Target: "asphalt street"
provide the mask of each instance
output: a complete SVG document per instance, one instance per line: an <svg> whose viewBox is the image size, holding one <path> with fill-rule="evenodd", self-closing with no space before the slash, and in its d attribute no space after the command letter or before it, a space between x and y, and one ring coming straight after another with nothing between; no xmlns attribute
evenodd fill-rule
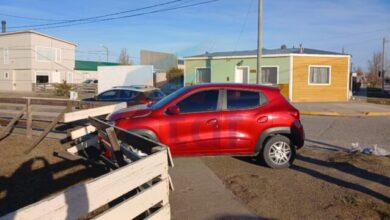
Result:
<svg viewBox="0 0 390 220"><path fill-rule="evenodd" d="M335 147L339 147L347 149L351 148L352 143L359 143L359 146L363 147L376 145L389 151L390 151L390 117L337 117L315 116L301 116L301 120L305 130L306 138L306 145L317 145Z"/></svg>

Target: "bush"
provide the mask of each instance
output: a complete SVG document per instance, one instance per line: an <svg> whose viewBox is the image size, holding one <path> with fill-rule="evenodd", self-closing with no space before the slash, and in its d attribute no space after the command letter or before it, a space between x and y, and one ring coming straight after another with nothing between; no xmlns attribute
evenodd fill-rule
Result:
<svg viewBox="0 0 390 220"><path fill-rule="evenodd" d="M172 67L172 68L168 70L166 74L167 74L166 77L168 81L170 81L179 77L182 77L184 73L183 70L176 67Z"/></svg>
<svg viewBox="0 0 390 220"><path fill-rule="evenodd" d="M65 96L69 97L69 93L72 89L73 91L73 86L69 84L64 80L63 83L55 84L54 83L54 87L56 95L61 96Z"/></svg>

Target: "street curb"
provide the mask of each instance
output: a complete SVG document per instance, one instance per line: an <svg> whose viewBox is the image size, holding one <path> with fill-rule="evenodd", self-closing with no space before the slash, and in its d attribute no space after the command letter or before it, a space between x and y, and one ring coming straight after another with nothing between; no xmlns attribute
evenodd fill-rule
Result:
<svg viewBox="0 0 390 220"><path fill-rule="evenodd" d="M352 113L348 113L334 112L316 111L300 111L301 116L302 115L313 116L325 116L344 117L363 117L382 116L390 116L390 112L370 112Z"/></svg>

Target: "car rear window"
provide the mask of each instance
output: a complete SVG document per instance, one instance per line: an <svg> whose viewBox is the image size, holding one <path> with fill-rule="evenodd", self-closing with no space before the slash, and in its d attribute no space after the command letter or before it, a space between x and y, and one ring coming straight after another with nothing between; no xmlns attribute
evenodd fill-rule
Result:
<svg viewBox="0 0 390 220"><path fill-rule="evenodd" d="M227 106L226 106L228 110L247 109L256 107L266 103L267 101L264 95L260 92L254 91L234 90L227 90Z"/></svg>

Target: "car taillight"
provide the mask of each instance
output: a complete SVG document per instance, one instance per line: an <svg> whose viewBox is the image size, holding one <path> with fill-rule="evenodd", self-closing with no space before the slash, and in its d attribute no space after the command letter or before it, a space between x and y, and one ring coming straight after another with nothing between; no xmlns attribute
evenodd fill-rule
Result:
<svg viewBox="0 0 390 220"><path fill-rule="evenodd" d="M299 111L295 110L293 111L288 112L290 113L290 116L291 114L294 118L299 119L300 118L300 114Z"/></svg>

